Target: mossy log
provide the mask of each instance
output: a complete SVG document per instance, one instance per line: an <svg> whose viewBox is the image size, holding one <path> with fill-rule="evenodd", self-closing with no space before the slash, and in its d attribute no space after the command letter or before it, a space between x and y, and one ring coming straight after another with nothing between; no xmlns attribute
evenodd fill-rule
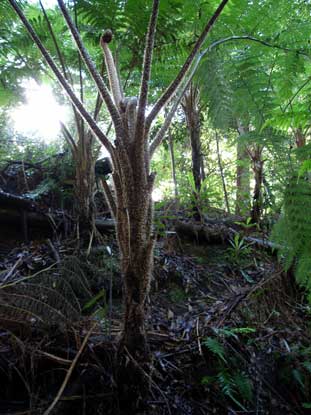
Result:
<svg viewBox="0 0 311 415"><path fill-rule="evenodd" d="M182 239L187 239L191 241L194 241L199 244L223 244L228 242L228 240L233 238L238 231L229 226L226 226L223 221L218 222L213 222L213 224L199 224L191 222L185 222L177 221L175 225L175 229L178 236ZM249 244L258 246L264 249L267 249L272 251L277 250L280 246L268 240L267 239L249 236L243 236L244 241Z"/></svg>
<svg viewBox="0 0 311 415"><path fill-rule="evenodd" d="M230 232L228 228L222 224L205 224L189 223L177 221L175 225L175 229L179 237L184 239L188 239L194 241L198 243L223 243L230 237Z"/></svg>

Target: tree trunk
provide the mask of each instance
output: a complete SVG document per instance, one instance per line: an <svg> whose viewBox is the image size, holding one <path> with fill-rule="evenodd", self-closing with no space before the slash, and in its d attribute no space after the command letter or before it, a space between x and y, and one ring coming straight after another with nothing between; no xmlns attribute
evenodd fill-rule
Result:
<svg viewBox="0 0 311 415"><path fill-rule="evenodd" d="M171 132L169 129L168 133L168 137L169 147L171 162L172 177L174 188L174 192L175 200L179 199L178 198L178 189L176 175L175 157L174 150L174 144Z"/></svg>
<svg viewBox="0 0 311 415"><path fill-rule="evenodd" d="M148 350L146 330L147 300L149 291L153 262L153 241L150 240L142 246L136 245L131 247L131 256L134 260L123 259L121 263L124 282L124 319L123 334L121 344L126 346L129 351L134 354L136 359L145 356Z"/></svg>
<svg viewBox="0 0 311 415"><path fill-rule="evenodd" d="M301 128L296 128L294 132L295 140L297 148L299 148L304 147L306 143L306 139L305 135L302 130Z"/></svg>
<svg viewBox="0 0 311 415"><path fill-rule="evenodd" d="M249 155L247 149L247 145L238 138L237 143L237 158L236 181L236 203L235 212L237 215L246 216L249 214L250 210L250 162ZM248 132L248 128L246 128L239 123L238 124L238 131L240 136Z"/></svg>
<svg viewBox="0 0 311 415"><path fill-rule="evenodd" d="M250 151L251 156L252 160L252 167L254 174L255 184L254 189L252 206L251 215L252 222L256 223L260 223L262 211L263 199L262 195L263 177L264 177L263 170L264 161L262 159L262 150L263 150L262 146L256 145L255 146L252 151Z"/></svg>
<svg viewBox="0 0 311 415"><path fill-rule="evenodd" d="M192 161L192 171L194 182L194 186L195 190L193 194L194 201L193 202L194 219L198 221L202 221L202 209L200 195L201 186L204 174L202 170L203 165L200 136L201 130L199 102L199 89L191 83L189 88L184 97L182 105L185 115L190 138Z"/></svg>
<svg viewBox="0 0 311 415"><path fill-rule="evenodd" d="M79 224L79 228L82 234L88 234L94 229L95 213L95 209L93 197L93 193L95 185L95 172L94 161L92 153L92 149L84 154L81 147L79 149L75 161L76 176L75 185L75 194L77 202L77 221Z"/></svg>
<svg viewBox="0 0 311 415"><path fill-rule="evenodd" d="M183 108L185 115L190 138L192 159L192 170L194 181L196 191L199 193L201 188L202 176L202 168L203 164L202 160L201 143L200 137L201 129L199 103L199 91L197 87L192 84L191 85L183 100Z"/></svg>
<svg viewBox="0 0 311 415"><path fill-rule="evenodd" d="M218 164L222 182L222 184L224 195L225 202L227 213L231 214L230 209L228 195L226 185L224 173L223 168L220 151L219 144L219 138L217 133L217 131L215 135L216 137L217 155L218 160Z"/></svg>
<svg viewBox="0 0 311 415"><path fill-rule="evenodd" d="M137 153L135 143L131 143L128 137L129 147L124 155L124 149L121 145L116 147L116 156L113 162L114 166L113 179L117 204L110 198L110 206L116 220L116 233L121 256L121 268L124 284L124 314L122 335L119 348L121 352L125 348L136 358L141 359L143 355L148 356L148 350L145 323L146 325L147 300L149 293L153 261L153 251L155 239L152 233L153 217L153 207L152 194L155 175L150 170L147 150L144 155L146 161L143 174L140 170L142 166L137 161Z"/></svg>
<svg viewBox="0 0 311 415"><path fill-rule="evenodd" d="M99 148L94 145L94 138L91 132L85 130L81 117L77 115L75 120L76 128L75 134L77 138L75 140L65 125L61 123L63 134L70 148L75 167L75 177L74 190L76 202L75 206L76 222L79 228L79 236L88 237L91 232L95 231L95 207L93 198L93 194L95 186L95 163L98 156Z"/></svg>

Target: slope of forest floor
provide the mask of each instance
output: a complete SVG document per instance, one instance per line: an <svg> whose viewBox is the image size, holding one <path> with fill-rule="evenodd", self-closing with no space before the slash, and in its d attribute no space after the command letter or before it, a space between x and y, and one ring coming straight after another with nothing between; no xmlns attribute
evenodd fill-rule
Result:
<svg viewBox="0 0 311 415"><path fill-rule="evenodd" d="M238 239L229 243L199 243L182 239L173 232L158 240L148 322L148 334L153 357L152 372L145 377L150 386L149 398L139 403L137 413L148 414L306 414L310 406L310 383L311 360L309 307L301 301L302 294L295 285L291 276L283 272L276 258L267 250ZM114 380L114 352L121 325L122 310L121 301L122 291L115 244L112 236L107 238L104 247L77 254L73 241L55 242L38 242L12 249L1 244L0 329L0 414L44 414L54 400L55 406L51 412L55 414L126 414ZM109 299L111 286L113 301L110 308Z"/></svg>

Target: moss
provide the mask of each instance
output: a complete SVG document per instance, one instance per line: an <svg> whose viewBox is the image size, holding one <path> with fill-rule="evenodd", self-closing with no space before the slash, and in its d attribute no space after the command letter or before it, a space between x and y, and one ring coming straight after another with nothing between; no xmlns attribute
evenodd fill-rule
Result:
<svg viewBox="0 0 311 415"><path fill-rule="evenodd" d="M177 286L174 286L169 292L169 296L172 302L176 303L180 303L185 301L186 299L187 298L185 293L184 290Z"/></svg>

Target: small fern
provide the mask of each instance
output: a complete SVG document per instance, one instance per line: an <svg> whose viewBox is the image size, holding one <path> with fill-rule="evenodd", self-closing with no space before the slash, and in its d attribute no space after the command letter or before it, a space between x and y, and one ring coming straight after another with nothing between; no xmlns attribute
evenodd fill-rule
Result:
<svg viewBox="0 0 311 415"><path fill-rule="evenodd" d="M253 386L249 378L245 373L240 372L236 374L235 374L232 379L235 386L238 392L239 396L241 396L245 401L250 402L253 400Z"/></svg>
<svg viewBox="0 0 311 415"><path fill-rule="evenodd" d="M244 371L241 371L238 361L235 357L227 354L224 345L215 337L207 337L203 343L216 358L215 366L215 375L211 376L204 376L200 382L204 385L214 385L221 390L222 395L235 403L238 408L246 412L247 410L244 405L253 401L253 385L250 379ZM238 334L246 335L254 332L254 329L247 327L243 327L239 328L224 328L214 329L216 336L219 336L231 338L238 340Z"/></svg>
<svg viewBox="0 0 311 415"><path fill-rule="evenodd" d="M218 383L221 388L223 394L231 399L238 407L244 411L248 411L247 410L243 404L238 400L236 396L238 391L239 393L240 391L236 382L236 379L232 377L228 371L229 370L225 370L221 372L217 375L217 377ZM241 377L240 380L241 382Z"/></svg>
<svg viewBox="0 0 311 415"><path fill-rule="evenodd" d="M203 343L211 352L219 358L225 363L227 362L226 358L225 357L225 350L223 346L217 339L210 337L208 338L206 338Z"/></svg>
<svg viewBox="0 0 311 415"><path fill-rule="evenodd" d="M256 330L256 329L249 327L235 327L233 328L229 327L226 327L222 328L218 328L220 329L215 328L214 330L217 335L221 335L225 337L233 337L238 340L238 334L244 335L251 334L257 331Z"/></svg>

